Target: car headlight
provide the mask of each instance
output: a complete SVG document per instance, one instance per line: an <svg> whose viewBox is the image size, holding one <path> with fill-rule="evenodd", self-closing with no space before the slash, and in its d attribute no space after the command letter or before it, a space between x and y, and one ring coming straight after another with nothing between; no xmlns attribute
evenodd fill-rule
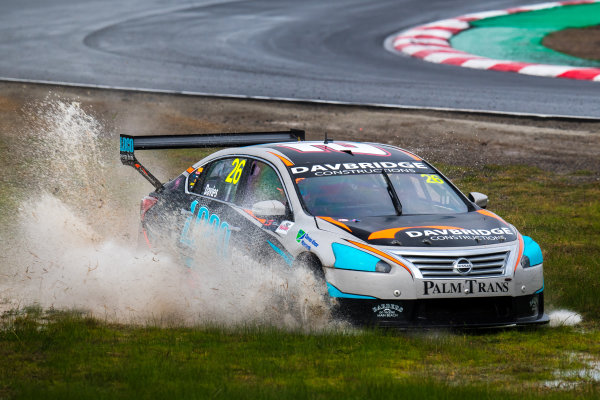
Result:
<svg viewBox="0 0 600 400"><path fill-rule="evenodd" d="M386 262L381 260L377 262L377 263L375 266L375 271L378 272L385 273L389 273L391 270L391 265Z"/></svg>
<svg viewBox="0 0 600 400"><path fill-rule="evenodd" d="M523 236L523 252L520 263L523 268L527 268L541 264L543 261L543 256L540 247L534 240L527 236Z"/></svg>
<svg viewBox="0 0 600 400"><path fill-rule="evenodd" d="M335 258L334 268L371 272L388 273L391 271L391 265L377 257L355 248L337 243L333 243L332 248Z"/></svg>

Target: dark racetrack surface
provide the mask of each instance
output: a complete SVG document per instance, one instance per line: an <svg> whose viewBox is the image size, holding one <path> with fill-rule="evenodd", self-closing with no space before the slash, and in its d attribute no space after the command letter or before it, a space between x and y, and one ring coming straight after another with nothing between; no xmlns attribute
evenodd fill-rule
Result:
<svg viewBox="0 0 600 400"><path fill-rule="evenodd" d="M0 6L0 78L36 80L77 84L208 94L279 98L423 107L487 110L501 112L600 117L600 83L537 77L432 64L387 52L383 46L384 39L394 32L420 24L472 12L505 8L529 3L533 1L489 0L443 0L433 1L405 0L212 1L114 0L3 0Z"/></svg>

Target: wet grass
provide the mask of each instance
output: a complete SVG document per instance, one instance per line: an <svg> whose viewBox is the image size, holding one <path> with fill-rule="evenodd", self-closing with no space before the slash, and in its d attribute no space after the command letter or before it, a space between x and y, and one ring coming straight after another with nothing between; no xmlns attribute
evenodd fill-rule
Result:
<svg viewBox="0 0 600 400"><path fill-rule="evenodd" d="M177 328L136 327L112 325L75 313L45 313L31 311L17 315L5 316L0 334L0 398L333 398L437 398L441 399L520 398L599 398L600 385L591 378L569 375L568 371L590 370L589 359L600 360L600 334L597 329L582 331L572 328L500 331L492 333L438 332L407 332L368 330L321 333L288 332L266 327L244 327L225 329L217 327Z"/></svg>

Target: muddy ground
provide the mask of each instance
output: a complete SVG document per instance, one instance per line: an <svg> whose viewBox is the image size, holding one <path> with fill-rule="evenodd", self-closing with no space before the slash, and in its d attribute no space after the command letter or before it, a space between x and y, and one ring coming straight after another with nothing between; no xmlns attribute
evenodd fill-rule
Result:
<svg viewBox="0 0 600 400"><path fill-rule="evenodd" d="M584 28L571 28L553 32L544 37L542 44L547 47L559 52L561 52L576 57L593 60L600 60L600 26L593 26Z"/></svg>
<svg viewBox="0 0 600 400"><path fill-rule="evenodd" d="M25 127L36 104L46 99L81 102L83 108L102 123L107 132L133 134L171 134L274 130L294 128L306 130L308 139L321 139L326 134L336 140L357 140L390 143L410 150L431 161L476 168L486 164L525 164L561 174L575 180L600 181L600 122L517 117L509 117L459 113L279 102L144 93L17 83L0 82L0 139L6 143L18 138ZM1 157L3 165L18 161L18 157Z"/></svg>

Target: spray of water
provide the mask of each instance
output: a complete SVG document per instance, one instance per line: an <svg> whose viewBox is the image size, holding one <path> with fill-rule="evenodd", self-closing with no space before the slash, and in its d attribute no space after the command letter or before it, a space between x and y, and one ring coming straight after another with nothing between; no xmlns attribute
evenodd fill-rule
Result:
<svg viewBox="0 0 600 400"><path fill-rule="evenodd" d="M105 131L103 125L76 103L52 99L31 107L30 114L34 117L23 134L26 145L19 149L31 164L31 176L27 177L30 195L20 204L15 232L5 241L0 269L0 312L36 304L44 308L85 310L95 316L112 322L190 325L209 323L224 326L263 324L290 329L318 330L331 327L332 323L322 286L316 283L311 273L303 269L286 270L279 267L262 265L242 255L233 254L225 260L205 248L192 268L183 267L177 255L142 253L136 250L139 199L150 189L147 183L132 169L121 166L118 160L117 139Z"/></svg>
<svg viewBox="0 0 600 400"><path fill-rule="evenodd" d="M550 327L568 326L572 326L580 324L583 320L581 315L573 311L561 309L559 310L555 310L549 313L550 323Z"/></svg>

